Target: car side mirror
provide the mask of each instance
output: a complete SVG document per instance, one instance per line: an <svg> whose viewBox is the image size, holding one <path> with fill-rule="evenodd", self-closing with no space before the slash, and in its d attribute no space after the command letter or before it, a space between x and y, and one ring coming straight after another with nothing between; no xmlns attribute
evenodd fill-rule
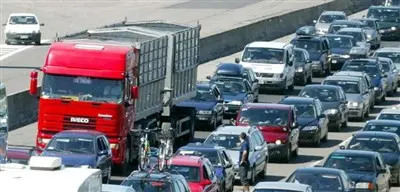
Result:
<svg viewBox="0 0 400 192"><path fill-rule="evenodd" d="M211 76L210 77L209 75L205 77L209 80L211 79Z"/></svg>
<svg viewBox="0 0 400 192"><path fill-rule="evenodd" d="M259 151L262 150L262 146L255 146L255 151Z"/></svg>
<svg viewBox="0 0 400 192"><path fill-rule="evenodd" d="M240 59L239 58L235 58L235 63L240 63Z"/></svg>
<svg viewBox="0 0 400 192"><path fill-rule="evenodd" d="M288 64L288 66L291 66L289 67L293 66L293 61L289 61Z"/></svg>
<svg viewBox="0 0 400 192"><path fill-rule="evenodd" d="M233 117L230 121L230 122L232 125L236 125L236 120L234 120Z"/></svg>
<svg viewBox="0 0 400 192"><path fill-rule="evenodd" d="M348 101L346 100L342 100L341 103L344 104L348 104Z"/></svg>
<svg viewBox="0 0 400 192"><path fill-rule="evenodd" d="M97 154L101 156L103 155L106 155L108 152L105 150L101 151Z"/></svg>
<svg viewBox="0 0 400 192"><path fill-rule="evenodd" d="M389 76L385 73L381 76L385 78Z"/></svg>
<svg viewBox="0 0 400 192"><path fill-rule="evenodd" d="M230 163L225 166L227 168L231 168L233 165Z"/></svg>
<svg viewBox="0 0 400 192"><path fill-rule="evenodd" d="M208 180L205 180L201 181L201 185L204 186L210 185L212 182L211 181L207 179Z"/></svg>
<svg viewBox="0 0 400 192"><path fill-rule="evenodd" d="M247 94L254 94L254 92L252 91L248 91Z"/></svg>
<svg viewBox="0 0 400 192"><path fill-rule="evenodd" d="M44 26L46 24L42 23L41 22L40 26Z"/></svg>
<svg viewBox="0 0 400 192"><path fill-rule="evenodd" d="M345 146L341 145L339 148L342 150L345 150Z"/></svg>
<svg viewBox="0 0 400 192"><path fill-rule="evenodd" d="M317 23L317 20L313 20L313 23Z"/></svg>
<svg viewBox="0 0 400 192"><path fill-rule="evenodd" d="M325 118L327 116L324 114L322 114L318 117L321 118Z"/></svg>
<svg viewBox="0 0 400 192"><path fill-rule="evenodd" d="M298 122L294 122L291 124L291 128L297 128L299 126Z"/></svg>
<svg viewBox="0 0 400 192"><path fill-rule="evenodd" d="M307 62L305 63L311 63L313 62L309 59L305 61Z"/></svg>

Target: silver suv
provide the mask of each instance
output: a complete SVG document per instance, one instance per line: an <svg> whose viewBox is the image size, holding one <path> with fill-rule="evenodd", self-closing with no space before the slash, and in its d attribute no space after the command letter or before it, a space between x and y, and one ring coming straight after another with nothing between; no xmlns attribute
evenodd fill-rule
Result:
<svg viewBox="0 0 400 192"><path fill-rule="evenodd" d="M328 31L330 25L333 21L338 20L347 20L347 17L345 12L339 11L324 11L320 16L318 20L314 20L313 22L315 23L315 27L317 30L317 34L321 35L325 35Z"/></svg>

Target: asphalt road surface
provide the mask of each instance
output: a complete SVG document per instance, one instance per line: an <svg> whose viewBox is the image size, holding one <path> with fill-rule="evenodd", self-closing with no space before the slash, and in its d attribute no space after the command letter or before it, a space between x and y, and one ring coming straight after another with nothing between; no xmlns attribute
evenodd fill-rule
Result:
<svg viewBox="0 0 400 192"><path fill-rule="evenodd" d="M297 168L302 167L313 166L320 163L333 151L337 149L340 145L345 143L352 134L360 129L364 124L364 122L349 122L348 127L338 133L334 132L329 132L329 139L326 143L322 143L319 148L307 147L301 147L299 151L299 156L294 159L289 163L286 164L282 163L269 163L266 177L261 181L279 181L283 179L293 172ZM12 131L9 137L9 144L35 145L36 124L37 123ZM214 71L216 64L222 61L232 62L234 58L239 56L240 52L202 65L198 69L198 80L204 80L206 76ZM378 114L380 110L400 103L400 93L393 97L387 97L387 102L381 105L375 106L375 109L371 113L370 118L374 118ZM278 102L283 96L272 93L260 95L259 102ZM211 132L196 131L196 141L202 141ZM112 183L118 184L125 178L122 176L112 176ZM384 42L383 47L399 46L399 42ZM276 40L282 42L288 42L293 38L293 34ZM296 86L294 91L293 91L287 95L296 95L303 88L299 86ZM352 17L360 17L366 12L364 11L351 16ZM319 83L324 79L320 78L314 78L313 83ZM399 187L393 187L390 192L400 191ZM235 190L241 189L236 185Z"/></svg>

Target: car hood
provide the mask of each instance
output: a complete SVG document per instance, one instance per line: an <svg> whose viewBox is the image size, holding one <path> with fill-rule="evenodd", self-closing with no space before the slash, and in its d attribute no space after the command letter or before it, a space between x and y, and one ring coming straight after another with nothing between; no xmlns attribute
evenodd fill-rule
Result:
<svg viewBox="0 0 400 192"><path fill-rule="evenodd" d="M399 161L399 157L398 153L381 153L382 156L385 164L392 166L397 164Z"/></svg>
<svg viewBox="0 0 400 192"><path fill-rule="evenodd" d="M60 157L62 160L62 164L68 166L72 166L76 167L84 165L89 165L93 167L95 166L96 160L96 155L92 154L77 154L69 153L55 152L51 152L45 151L40 155L43 156L56 157Z"/></svg>
<svg viewBox="0 0 400 192"><path fill-rule="evenodd" d="M319 30L328 31L330 24L331 23L317 23L315 26L315 28Z"/></svg>
<svg viewBox="0 0 400 192"><path fill-rule="evenodd" d="M186 100L188 101L179 102L181 103L177 104L178 106L185 107L193 107L197 109L195 110L210 110L215 106L215 102L211 102L196 100Z"/></svg>
<svg viewBox="0 0 400 192"><path fill-rule="evenodd" d="M222 93L224 96L224 101L228 102L233 101L243 101L246 95L246 93L240 93L235 95L231 95L233 94L231 93L222 92Z"/></svg>
<svg viewBox="0 0 400 192"><path fill-rule="evenodd" d="M318 124L318 122L316 118L309 118L299 117L298 116L297 121L300 127L301 126L317 126Z"/></svg>
<svg viewBox="0 0 400 192"><path fill-rule="evenodd" d="M203 186L202 186L198 183L192 182L188 182L189 187L191 192L202 192L203 190Z"/></svg>
<svg viewBox="0 0 400 192"><path fill-rule="evenodd" d="M351 48L331 48L331 53L333 54L337 54L342 55L349 54L349 52Z"/></svg>
<svg viewBox="0 0 400 192"><path fill-rule="evenodd" d="M340 102L322 102L322 105L324 110L333 109L338 109L340 104Z"/></svg>
<svg viewBox="0 0 400 192"><path fill-rule="evenodd" d="M283 73L285 66L285 64L276 64L260 63L242 62L241 63L244 67L251 68L254 72L259 73Z"/></svg>
<svg viewBox="0 0 400 192"><path fill-rule="evenodd" d="M317 52L309 52L310 60L313 61L320 61L321 57L321 53Z"/></svg>
<svg viewBox="0 0 400 192"><path fill-rule="evenodd" d="M357 102L362 101L362 96L359 94L352 94L346 93L347 100L349 101L353 101Z"/></svg>
<svg viewBox="0 0 400 192"><path fill-rule="evenodd" d="M34 25L10 25L6 26L6 27L5 31L7 32L20 33L32 33L33 31L38 32L40 30L40 26L36 24Z"/></svg>
<svg viewBox="0 0 400 192"><path fill-rule="evenodd" d="M355 183L364 182L370 182L374 183L376 178L375 177L374 173L364 172L354 172L350 173L347 173L351 180L355 182Z"/></svg>

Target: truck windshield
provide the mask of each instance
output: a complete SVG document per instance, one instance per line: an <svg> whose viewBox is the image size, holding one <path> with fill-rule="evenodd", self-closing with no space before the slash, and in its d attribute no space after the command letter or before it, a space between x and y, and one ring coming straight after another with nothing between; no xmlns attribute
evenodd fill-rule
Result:
<svg viewBox="0 0 400 192"><path fill-rule="evenodd" d="M381 8L373 8L375 9L370 9L368 12L367 17L377 19L382 22L397 22L395 21L399 19L399 9Z"/></svg>
<svg viewBox="0 0 400 192"><path fill-rule="evenodd" d="M67 99L77 101L88 101L112 103L121 103L123 99L123 80L105 79L88 77L68 76L45 74L43 79L43 83L41 97L44 98Z"/></svg>
<svg viewBox="0 0 400 192"><path fill-rule="evenodd" d="M242 58L242 61L247 62L259 63L278 64L283 64L284 62L284 50L282 49L265 48L255 47L246 47L244 51Z"/></svg>
<svg viewBox="0 0 400 192"><path fill-rule="evenodd" d="M71 137L54 137L47 146L45 150L46 151L53 151L60 152L73 153L94 154L94 148L93 139L89 138Z"/></svg>
<svg viewBox="0 0 400 192"><path fill-rule="evenodd" d="M263 126L268 125L282 126L286 126L288 124L289 112L288 110L284 109L273 109L251 108L244 108L240 111L239 116L239 123L242 124L246 124Z"/></svg>
<svg viewBox="0 0 400 192"><path fill-rule="evenodd" d="M121 185L125 186L129 186L133 188L135 191L136 192L172 192L171 185L169 182L163 181L152 180L142 179L132 179L130 180L126 180L121 183Z"/></svg>

